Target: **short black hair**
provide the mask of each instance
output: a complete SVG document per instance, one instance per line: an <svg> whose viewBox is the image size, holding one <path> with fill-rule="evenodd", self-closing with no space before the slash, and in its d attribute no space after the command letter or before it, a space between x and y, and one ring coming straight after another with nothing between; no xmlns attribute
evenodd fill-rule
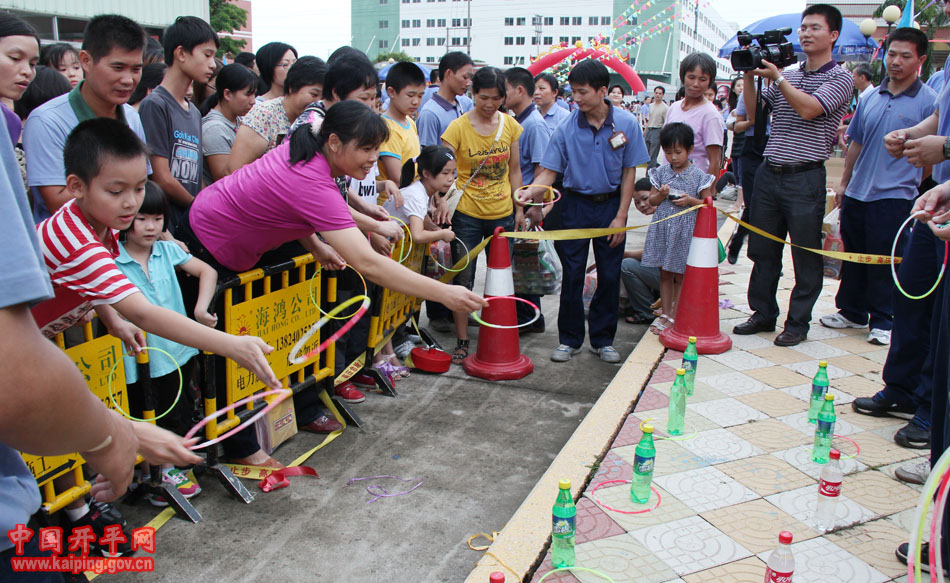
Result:
<svg viewBox="0 0 950 583"><path fill-rule="evenodd" d="M522 67L513 67L506 70L504 74L506 82L513 87L523 87L529 97L533 95L535 90L535 81L530 72L526 69Z"/></svg>
<svg viewBox="0 0 950 583"><path fill-rule="evenodd" d="M44 46L41 50L38 64L56 69L63 65L66 55L72 54L78 59L78 52L70 43L56 43Z"/></svg>
<svg viewBox="0 0 950 583"><path fill-rule="evenodd" d="M460 69L467 65L473 65L473 61L469 55L463 52L457 51L447 53L440 58L438 70L440 79L444 80L448 71L456 72Z"/></svg>
<svg viewBox="0 0 950 583"><path fill-rule="evenodd" d="M164 65L164 50L161 43L153 37L149 36L146 41L146 44L143 55L143 64L147 65L155 63L160 63Z"/></svg>
<svg viewBox="0 0 950 583"><path fill-rule="evenodd" d="M367 55L357 49L347 45L343 45L335 50L330 55L327 60L328 66L332 66L334 62L341 58L348 57L352 58L368 60Z"/></svg>
<svg viewBox="0 0 950 583"><path fill-rule="evenodd" d="M665 88L661 86L658 86L654 88L654 92L658 90L665 96Z"/></svg>
<svg viewBox="0 0 950 583"><path fill-rule="evenodd" d="M558 94L560 89L559 83L557 79L553 74L549 73L542 73L534 77L535 85L539 81L544 81L551 89L553 93Z"/></svg>
<svg viewBox="0 0 950 583"><path fill-rule="evenodd" d="M474 75L472 79L472 95L476 94L483 89L488 89L495 88L501 97L506 97L505 77L501 70L495 67L481 67Z"/></svg>
<svg viewBox="0 0 950 583"><path fill-rule="evenodd" d="M104 160L111 157L120 160L130 160L140 157L148 157L148 148L125 122L109 118L95 118L79 123L67 137L63 152L63 157L66 176L75 175L87 185L100 173Z"/></svg>
<svg viewBox="0 0 950 583"><path fill-rule="evenodd" d="M167 231L169 224L169 204L166 195L159 185L152 180L148 180L145 185L143 201L136 214L153 215L162 215L164 219L162 231ZM134 228L134 221L128 228L121 231L119 235L121 241L126 241L128 232Z"/></svg>
<svg viewBox="0 0 950 583"><path fill-rule="evenodd" d="M802 21L806 16L813 15L821 15L825 20L830 30L831 31L840 33L842 28L842 16L840 10L834 6L827 4L814 4L805 8L801 15Z"/></svg>
<svg viewBox="0 0 950 583"><path fill-rule="evenodd" d="M11 36L32 36L37 42L39 48L41 42L38 34L34 27L24 20L9 13L4 12L0 14L0 38Z"/></svg>
<svg viewBox="0 0 950 583"><path fill-rule="evenodd" d="M41 65L37 65L35 75L31 83L18 100L14 102L14 111L20 118L25 120L33 110L55 97L69 92L72 88L69 81L64 75L54 68Z"/></svg>
<svg viewBox="0 0 950 583"><path fill-rule="evenodd" d="M208 96L200 105L199 110L203 116L219 104L221 96L225 90L235 93L249 89L256 93L259 81L259 77L250 69L244 65L232 63L222 67L215 78L215 92Z"/></svg>
<svg viewBox="0 0 950 583"><path fill-rule="evenodd" d="M648 177L642 177L636 181L634 191L652 191L652 185Z"/></svg>
<svg viewBox="0 0 950 583"><path fill-rule="evenodd" d="M265 93L270 90L273 81L274 71L286 52L291 51L296 58L298 54L295 48L288 44L280 42L272 42L264 45L257 51L255 58L261 78L263 82L262 86L259 90L261 94Z"/></svg>
<svg viewBox="0 0 950 583"><path fill-rule="evenodd" d="M662 149L671 148L677 145L681 146L686 149L691 149L694 144L694 133L691 127L685 123L676 122L669 123L662 128L660 134L660 144Z"/></svg>
<svg viewBox="0 0 950 583"><path fill-rule="evenodd" d="M713 84L715 82L717 69L715 60L708 53L693 52L688 55L681 61L679 73L680 82L684 84L686 75L695 69L700 69L701 73L709 77L709 83L706 89L715 88Z"/></svg>
<svg viewBox="0 0 950 583"><path fill-rule="evenodd" d="M234 63L240 64L252 69L256 58L255 54L250 52L245 51L240 53L234 57Z"/></svg>
<svg viewBox="0 0 950 583"><path fill-rule="evenodd" d="M619 84L615 84L609 87L608 93L614 91L612 90L616 88L621 90L622 95L626 96L627 94L626 90Z"/></svg>
<svg viewBox="0 0 950 583"><path fill-rule="evenodd" d="M326 73L323 88L323 95L332 99L343 100L351 93L363 88L376 88L379 82L378 74L375 68L365 56L361 58L352 56L342 56L333 61Z"/></svg>
<svg viewBox="0 0 950 583"><path fill-rule="evenodd" d="M218 36L208 23L200 18L193 16L179 16L170 26L165 29L163 37L163 43L165 63L170 67L174 61L174 51L181 46L185 52L191 54L196 46L208 42L213 41L217 50L220 45Z"/></svg>
<svg viewBox="0 0 950 583"><path fill-rule="evenodd" d="M311 56L305 56L298 59L289 69L285 81L284 90L284 94L288 95L297 91L303 87L311 85L319 84L323 87L327 73L327 67L325 62L317 57Z"/></svg>
<svg viewBox="0 0 950 583"><path fill-rule="evenodd" d="M291 137L289 152L289 159L291 166L300 162L309 162L316 154L320 153L332 134L336 134L343 144L356 140L358 147L377 147L389 138L389 129L381 116L361 102L350 100L345 100L334 104L327 111L318 133L314 136L312 124L304 124L295 129Z"/></svg>
<svg viewBox="0 0 950 583"><path fill-rule="evenodd" d="M871 69L867 64L862 63L853 68L853 73L857 75L862 76L870 82L873 78L873 73ZM905 39L898 39L901 40L907 40ZM912 30L917 30L915 29L909 29Z"/></svg>
<svg viewBox="0 0 950 583"><path fill-rule="evenodd" d="M431 69L429 76L429 80L430 84L435 84L439 82L439 72L437 68L432 70Z"/></svg>
<svg viewBox="0 0 950 583"><path fill-rule="evenodd" d="M891 42L898 41L908 42L915 45L918 57L926 55L930 44L927 35L920 30L912 27L901 27L893 31L888 37L884 46L889 46ZM870 74L870 69L867 64L861 64L855 70L856 73L863 67ZM869 74L865 77L870 81L873 77Z"/></svg>
<svg viewBox="0 0 950 583"><path fill-rule="evenodd" d="M94 16L87 24L84 30L83 37L82 49L91 55L92 59L96 62L117 48L128 52L143 51L146 44L146 35L144 29L136 22L124 16L111 14Z"/></svg>
<svg viewBox="0 0 950 583"><path fill-rule="evenodd" d="M441 173L448 161L456 159L455 154L451 149L441 145L430 145L422 147L420 154L415 158L415 164L412 159L408 161L403 165L399 187L404 188L412 184L417 175L422 179L423 171L428 172L430 176L435 176Z"/></svg>
<svg viewBox="0 0 950 583"><path fill-rule="evenodd" d="M609 72L606 66L599 61L591 59L583 61L575 66L571 71L568 77L568 81L572 88L581 85L585 85L590 87L595 90L608 87L610 80Z"/></svg>
<svg viewBox="0 0 950 583"><path fill-rule="evenodd" d="M424 88L426 83L424 73L418 66L413 63L407 62L396 62L390 69L387 74L385 81L387 88L393 88L397 95L403 89L408 86L420 86Z"/></svg>
<svg viewBox="0 0 950 583"><path fill-rule="evenodd" d="M149 91L155 89L162 81L167 70L167 66L162 62L157 62L146 64L142 69L141 77L128 102L130 106L140 102L147 96Z"/></svg>

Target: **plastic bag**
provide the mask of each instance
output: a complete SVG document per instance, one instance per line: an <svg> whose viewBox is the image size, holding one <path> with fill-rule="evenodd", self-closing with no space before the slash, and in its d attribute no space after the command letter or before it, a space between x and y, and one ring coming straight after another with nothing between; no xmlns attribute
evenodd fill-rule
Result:
<svg viewBox="0 0 950 583"><path fill-rule="evenodd" d="M426 262L426 266L425 275L431 278L437 279L442 277L445 273L445 269L436 264L436 261L442 265L453 266L451 247L449 242L440 240L431 243L429 247L429 257Z"/></svg>
<svg viewBox="0 0 950 583"><path fill-rule="evenodd" d="M597 286L597 270L591 266L585 276L584 285L582 296L585 312L588 312L594 294Z"/></svg>
<svg viewBox="0 0 950 583"><path fill-rule="evenodd" d="M547 240L535 240L519 239L514 242L513 253L513 280L516 293L535 295L554 295L559 293L562 270L560 261L555 251L553 241Z"/></svg>
<svg viewBox="0 0 950 583"><path fill-rule="evenodd" d="M824 236L823 246L823 250L834 251L845 251L843 241L840 232L840 223L839 208L833 208L824 219L822 228ZM841 275L842 260L829 257L823 255L823 271L825 277L836 279L840 279Z"/></svg>

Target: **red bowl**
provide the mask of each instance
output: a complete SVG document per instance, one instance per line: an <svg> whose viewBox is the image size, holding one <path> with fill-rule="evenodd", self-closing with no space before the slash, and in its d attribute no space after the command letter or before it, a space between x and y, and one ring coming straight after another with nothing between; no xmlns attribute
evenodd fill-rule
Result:
<svg viewBox="0 0 950 583"><path fill-rule="evenodd" d="M443 373L449 370L451 363L451 355L443 351L433 348L414 348L411 352L407 364L413 368L432 373Z"/></svg>

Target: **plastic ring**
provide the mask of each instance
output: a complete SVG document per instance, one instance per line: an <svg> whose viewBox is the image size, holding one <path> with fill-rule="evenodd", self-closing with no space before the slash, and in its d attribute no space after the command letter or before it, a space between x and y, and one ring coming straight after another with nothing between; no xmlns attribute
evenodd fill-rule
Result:
<svg viewBox="0 0 950 583"><path fill-rule="evenodd" d="M210 440L188 447L192 450L201 449L215 444L230 437L236 433L245 429L269 412L293 393L290 389L273 389L252 395L216 411L206 417L188 431L184 438L186 440L194 436L202 427L222 413L233 410L250 402L272 395L284 395L273 400L259 412L243 423L222 435Z"/></svg>
<svg viewBox="0 0 950 583"><path fill-rule="evenodd" d="M498 299L510 299L525 303L534 308L535 314L532 319L522 324L513 326L505 325L498 325L487 323L476 313L472 313L472 318L481 325L486 327L500 329L517 329L531 325L539 319L541 315L541 310L537 305L524 298L516 296L485 296L485 301L490 301Z"/></svg>
<svg viewBox="0 0 950 583"><path fill-rule="evenodd" d="M896 287L900 293L909 299L916 300L924 299L933 293L940 284L943 278L947 264L948 258L948 254L950 254L950 242L945 241L945 248L943 261L941 269L935 282L929 290L921 295L911 295L903 289L898 279L895 264L896 247L900 239L901 234L909 223L922 213L922 211L910 215L901 225L896 235L892 245L890 266L892 277ZM921 225L926 225L926 223L921 223Z"/></svg>
<svg viewBox="0 0 950 583"><path fill-rule="evenodd" d="M529 188L545 188L552 194L552 200L540 202L525 202L524 206L541 206L553 204L561 200L562 196L560 191L552 186L546 185L527 184L522 186L516 190L516 194L520 191Z"/></svg>
<svg viewBox="0 0 950 583"><path fill-rule="evenodd" d="M408 258L412 251L413 247L413 242L411 232L411 230L405 221L395 216L389 215L390 219L397 221L403 225L406 231L406 237L403 237L400 243L400 248L404 250L397 262L401 264ZM409 245L408 250L405 250L405 242L408 237Z"/></svg>
<svg viewBox="0 0 950 583"><path fill-rule="evenodd" d="M855 446L856 450L854 454L847 456L842 455L840 459L847 460L856 458L861 452L860 446L857 442L850 438L843 436L844 435L833 434L833 438L838 438L846 441L850 443ZM839 449L840 453L840 447L835 449Z"/></svg>
<svg viewBox="0 0 950 583"><path fill-rule="evenodd" d="M451 268L441 264L430 254L430 259L439 267L448 272L457 273L463 271L468 268L471 262L471 258L469 256L469 250L466 244L460 239L457 238L452 241L456 241L460 244L465 248L465 256L466 262L464 266L460 268L456 269Z"/></svg>
<svg viewBox="0 0 950 583"><path fill-rule="evenodd" d="M125 417L133 421L148 422L156 421L162 418L168 414L174 409L178 402L182 393L183 387L183 378L180 366L177 361L169 352L157 347L143 346L141 350L154 350L164 354L175 364L179 379L179 387L177 395L172 403L166 411L152 419L144 419L135 417L120 408L115 400L112 383L113 374L116 370L121 359L117 359L110 371L108 377L108 387L109 397L114 409Z"/></svg>
<svg viewBox="0 0 950 583"><path fill-rule="evenodd" d="M356 322L367 312L371 302L367 295L359 295L344 301L332 309L312 326L297 342L291 349L288 359L291 364L297 365L305 363L309 359L323 351L330 344L338 339L357 323ZM309 339L333 317L338 312L359 301L363 302L354 315L333 334L312 351L304 356L296 356Z"/></svg>
<svg viewBox="0 0 950 583"><path fill-rule="evenodd" d="M657 508L660 504L662 499L660 493L651 482L651 491L655 493L657 497L656 504L650 508L644 510L634 511L626 511L613 508L604 504L594 496L595 492L602 487L608 484L621 483L630 484L632 480L610 480L599 483L591 489L590 494L591 499L597 504L605 509L623 514L633 515L647 513Z"/></svg>
<svg viewBox="0 0 950 583"><path fill-rule="evenodd" d="M322 316L335 320L346 320L354 317L356 313L343 317L328 316L328 313L323 311L319 303L317 302L313 292L313 282L323 269L321 264L310 279L309 289L310 299ZM363 296L368 296L368 291L367 284L365 279L360 272L350 265L348 264L344 264L344 268L350 268L359 276L363 284L364 288ZM329 313L338 313L332 310Z"/></svg>

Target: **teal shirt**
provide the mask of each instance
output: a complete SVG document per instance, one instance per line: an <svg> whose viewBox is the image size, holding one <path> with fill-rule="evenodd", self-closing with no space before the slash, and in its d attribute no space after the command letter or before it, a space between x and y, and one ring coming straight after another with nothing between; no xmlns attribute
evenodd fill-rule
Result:
<svg viewBox="0 0 950 583"><path fill-rule="evenodd" d="M118 268L145 296L150 302L187 316L175 268L192 259L191 255L185 252L175 243L166 241L157 241L153 246L148 262L148 276L143 270L140 264L133 259L125 249L123 243L119 243L119 255L115 261ZM146 339L148 346L164 350L172 355L180 366L198 354L198 350L171 341L153 334L147 334ZM174 372L177 367L162 353L157 350L148 353L151 377L156 378ZM137 368L134 356L125 356L126 383L137 383Z"/></svg>

